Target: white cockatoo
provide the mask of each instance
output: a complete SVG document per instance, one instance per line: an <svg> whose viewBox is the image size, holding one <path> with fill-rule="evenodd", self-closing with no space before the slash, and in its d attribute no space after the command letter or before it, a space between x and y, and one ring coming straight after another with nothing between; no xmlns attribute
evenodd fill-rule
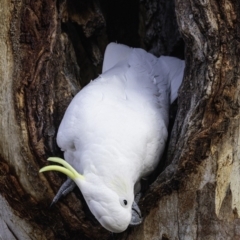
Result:
<svg viewBox="0 0 240 240"><path fill-rule="evenodd" d="M105 52L102 74L96 79L92 81L75 96L66 111L57 134L57 142L64 154L65 161L58 158L49 158L48 160L62 164L63 166L52 165L42 168L40 172L53 170L65 173L79 188L90 210L103 227L112 232L122 232L130 225L135 225L141 223L141 213L135 197L140 190L140 180L148 175L155 169L164 150L168 135L169 104L177 97L177 92L182 80L185 65L184 61L171 57L162 56L158 58L141 49L131 48L120 44L110 43ZM61 187L59 195L66 195L72 187L69 180Z"/></svg>

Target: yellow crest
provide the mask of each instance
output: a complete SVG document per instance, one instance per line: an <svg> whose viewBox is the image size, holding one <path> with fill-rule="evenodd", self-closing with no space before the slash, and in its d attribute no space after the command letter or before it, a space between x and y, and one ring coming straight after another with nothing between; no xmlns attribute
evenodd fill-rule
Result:
<svg viewBox="0 0 240 240"><path fill-rule="evenodd" d="M84 179L84 176L78 173L69 163L62 159L57 157L51 157L47 159L49 161L58 163L64 166L64 167L56 165L51 165L41 168L39 172L52 171L58 171L63 173L73 180L75 180L77 178Z"/></svg>

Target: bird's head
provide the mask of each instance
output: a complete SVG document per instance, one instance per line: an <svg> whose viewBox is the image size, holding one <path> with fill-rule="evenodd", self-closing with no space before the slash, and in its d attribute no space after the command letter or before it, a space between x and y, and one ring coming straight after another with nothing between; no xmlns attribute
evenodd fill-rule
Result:
<svg viewBox="0 0 240 240"><path fill-rule="evenodd" d="M86 176L86 181L77 185L79 186L86 201L90 209L93 214L103 227L110 231L115 233L122 232L127 229L131 221L131 211L133 200L133 194L126 191L125 192L118 188L114 186L114 183L105 183L102 179L97 176L92 174Z"/></svg>
<svg viewBox="0 0 240 240"><path fill-rule="evenodd" d="M58 158L49 158L48 160L62 164L64 167L56 165L50 165L45 167L40 170L40 172L49 171L58 171L63 173L73 180L80 189L87 203L90 210L101 225L109 231L117 233L122 232L127 229L127 228L133 219L132 213L132 209L134 200L134 194L126 184L125 182L118 178L113 178L112 181L106 183L97 176L93 174L89 174L85 176L78 173L72 166L62 159Z"/></svg>

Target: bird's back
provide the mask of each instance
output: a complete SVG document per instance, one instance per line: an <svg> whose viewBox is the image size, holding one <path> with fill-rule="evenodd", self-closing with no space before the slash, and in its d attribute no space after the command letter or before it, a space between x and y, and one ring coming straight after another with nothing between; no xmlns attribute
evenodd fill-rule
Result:
<svg viewBox="0 0 240 240"><path fill-rule="evenodd" d="M114 44L112 44L106 51L103 69L103 74L83 88L74 98L70 104L66 112L59 129L57 139L58 144L65 153L65 158L75 169L81 173L92 172L106 174L110 172L116 172L121 175L122 174L131 175L133 181L137 181L141 177L151 172L157 164L159 157L163 151L167 137L168 112L171 83L169 80L169 71L165 63L161 58L157 58L141 49L124 48L124 51L119 50L119 45L116 46L119 57L113 58Z"/></svg>

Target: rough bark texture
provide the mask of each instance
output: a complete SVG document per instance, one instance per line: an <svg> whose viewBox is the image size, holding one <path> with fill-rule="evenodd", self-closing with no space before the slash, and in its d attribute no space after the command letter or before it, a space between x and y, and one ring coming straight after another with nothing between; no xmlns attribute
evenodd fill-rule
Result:
<svg viewBox="0 0 240 240"><path fill-rule="evenodd" d="M239 136L240 44L240 4L238 0L175 0L176 13L180 34L177 27L173 0L116 1L98 0L63 0L59 1L41 0L34 1L2 0L0 4L0 77L0 120L0 238L5 239L185 239L240 239L239 217L240 203L239 151L240 140ZM183 57L183 45L180 32L186 44L185 57L187 65L184 82L180 91L178 111L167 153L159 170L165 169L146 192L141 202L141 208L145 217L143 224L124 233L112 235L101 227L89 211L78 189L50 209L48 207L54 195L65 178L58 173L38 174L39 169L45 165L48 156L62 156L56 145L56 132L65 110L74 95L85 85L100 73L104 49L109 41L116 41L136 47L140 46L157 55L165 54Z"/></svg>
<svg viewBox="0 0 240 240"><path fill-rule="evenodd" d="M55 143L56 132L65 110L72 98L80 89L80 67L87 65L97 73L95 65L101 62L103 50L95 49L94 41L88 40L96 31L104 26L104 18L93 1L81 1L82 6L64 1L60 2L45 0L23 2L15 0L11 6L7 0L2 3L1 8L5 14L2 18L1 36L5 45L1 45L1 116L1 142L0 146L1 166L1 173L0 190L3 197L1 208L2 225L9 227L1 232L1 238L6 239L9 234L8 229L14 234L17 239L76 239L80 236L92 239L97 236L101 238L107 238L109 233L100 226L84 208L87 208L75 197L80 193L71 194L59 204L49 210L50 201L65 178L60 178L58 174L52 173L48 175L38 174L39 168L46 164L46 157L61 154ZM14 223L11 223L11 215L6 218L8 212L14 215ZM94 71L88 70L89 73L93 72L91 77L95 77ZM84 49L91 50L92 56ZM83 8L85 14L79 14ZM78 26L82 33L77 33ZM70 41L72 37L77 43ZM78 13L76 18L74 10ZM82 85L86 84L83 80ZM88 44L85 48L84 44Z"/></svg>

